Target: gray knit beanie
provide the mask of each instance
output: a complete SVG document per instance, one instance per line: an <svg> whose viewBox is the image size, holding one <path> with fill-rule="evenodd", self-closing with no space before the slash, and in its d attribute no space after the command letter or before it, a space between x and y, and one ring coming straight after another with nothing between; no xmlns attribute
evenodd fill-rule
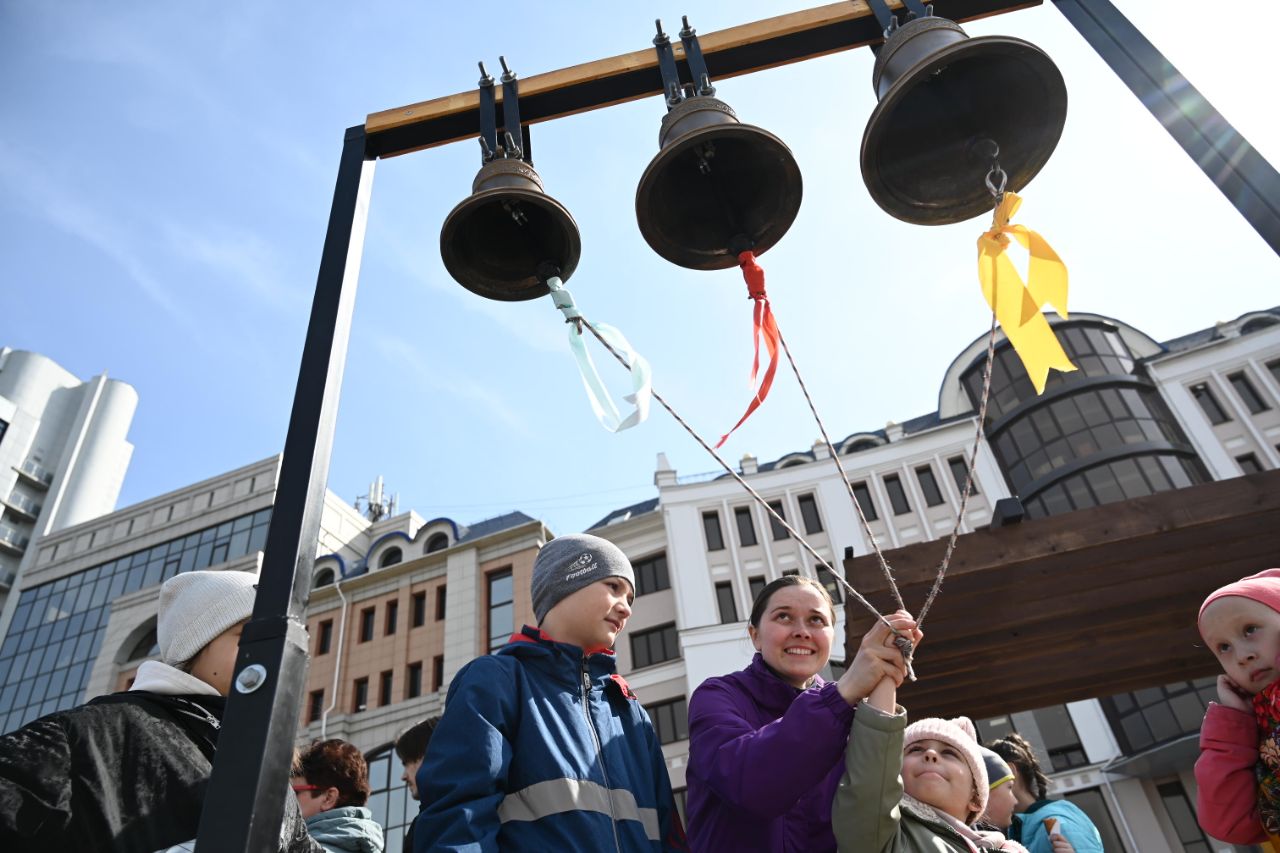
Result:
<svg viewBox="0 0 1280 853"><path fill-rule="evenodd" d="M232 570L202 570L178 574L161 585L157 629L157 637L161 659L169 665L180 665L189 661L210 642L228 629L251 616L256 595L258 573Z"/></svg>
<svg viewBox="0 0 1280 853"><path fill-rule="evenodd" d="M532 603L537 621L541 623L549 611L561 600L582 588L609 577L623 577L635 591L634 571L626 555L613 543L589 534L571 534L552 539L541 548L534 563L531 590Z"/></svg>

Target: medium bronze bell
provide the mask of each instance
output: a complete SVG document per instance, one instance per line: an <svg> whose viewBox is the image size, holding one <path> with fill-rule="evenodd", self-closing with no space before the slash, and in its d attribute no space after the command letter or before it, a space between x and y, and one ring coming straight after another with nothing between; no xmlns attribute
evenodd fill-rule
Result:
<svg viewBox="0 0 1280 853"><path fill-rule="evenodd" d="M544 277L554 275L567 282L576 268L581 252L580 232L571 214L560 202L545 193L543 182L531 163L527 130L521 130L517 78L501 56L505 128L501 142L497 133L495 83L481 62L479 107L482 165L473 182L472 194L448 214L440 234L441 255L446 268L455 280L474 293L499 301L523 301L549 294Z"/></svg>
<svg viewBox="0 0 1280 853"><path fill-rule="evenodd" d="M1053 61L1034 44L1006 36L969 37L954 21L931 15L917 18L890 30L873 67L873 86L879 99L865 130L861 152L861 171L868 190L879 206L895 218L911 223L933 225L959 222L992 210L992 197L983 180L988 164L975 159L975 150L983 150L984 139L998 144L999 164L1008 175L1007 190L1019 191L1040 171L1056 147L1065 123L1067 97L1064 79Z"/></svg>
<svg viewBox="0 0 1280 853"><path fill-rule="evenodd" d="M555 266L562 281L567 281L576 268L581 252L580 232L572 216L562 204L544 192L542 181L532 166L517 158L496 158L482 165L473 183L473 194L455 207L446 218L440 237L441 254L445 267L457 282L478 295L501 301L522 301L546 295L549 291L537 270Z"/></svg>
<svg viewBox="0 0 1280 853"><path fill-rule="evenodd" d="M694 32L686 19L681 34L695 94L684 96L668 38L659 23L655 40L669 111L663 118L659 136L660 151L644 171L636 195L637 222L647 243L662 257L682 267L704 270L723 269L738 265L737 254L748 249L759 255L779 241L795 219L801 202L802 182L799 167L787 146L769 131L739 122L734 111L714 94Z"/></svg>

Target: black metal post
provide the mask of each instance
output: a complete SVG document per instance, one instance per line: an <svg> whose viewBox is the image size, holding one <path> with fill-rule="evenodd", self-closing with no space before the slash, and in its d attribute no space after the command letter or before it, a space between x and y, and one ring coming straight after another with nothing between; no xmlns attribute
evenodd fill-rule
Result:
<svg viewBox="0 0 1280 853"><path fill-rule="evenodd" d="M291 415L253 615L243 631L231 690L199 828L198 849L210 853L268 853L278 848L290 767L309 659L303 617L308 599L353 310L374 166L366 156L366 134L363 126L347 129Z"/></svg>
<svg viewBox="0 0 1280 853"><path fill-rule="evenodd" d="M1273 250L1280 255L1280 173L1210 104L1109 0L1053 0L1057 8L1150 111Z"/></svg>

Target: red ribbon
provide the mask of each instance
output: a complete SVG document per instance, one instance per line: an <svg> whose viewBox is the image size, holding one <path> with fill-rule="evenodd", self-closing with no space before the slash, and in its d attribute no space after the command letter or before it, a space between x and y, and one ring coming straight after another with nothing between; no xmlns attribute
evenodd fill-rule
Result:
<svg viewBox="0 0 1280 853"><path fill-rule="evenodd" d="M715 447L720 448L732 433L738 429L762 403L769 393L778 364L780 336L766 291L764 269L757 263L753 251L744 251L737 256L750 297L755 303L753 318L753 331L754 353L750 381L754 384L759 371L761 337L763 336L770 360L756 393L743 415L730 431L722 436Z"/></svg>

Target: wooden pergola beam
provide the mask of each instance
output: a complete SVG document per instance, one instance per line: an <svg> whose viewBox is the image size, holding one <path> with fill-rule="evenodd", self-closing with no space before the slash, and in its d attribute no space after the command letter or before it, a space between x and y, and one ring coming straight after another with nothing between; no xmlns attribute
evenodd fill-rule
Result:
<svg viewBox="0 0 1280 853"><path fill-rule="evenodd" d="M699 42L713 81L732 77L881 42L881 30L865 0L855 0L821 6L699 35ZM520 79L520 111L523 124L536 123L660 94L663 88L653 47ZM479 98L476 88L460 93L372 113L366 118L367 156L390 157L465 139L479 134ZM1042 0L940 0L934 4L937 14L959 21L965 21L1038 5ZM689 78L676 26L668 27L683 80ZM902 8L901 0L886 0L891 8ZM653 34L636 33L638 41ZM519 65L519 55L513 55L514 64Z"/></svg>
<svg viewBox="0 0 1280 853"><path fill-rule="evenodd" d="M965 714L979 718L1136 690L1213 674L1217 663L1199 641L1194 619L1203 597L1217 586L1280 563L1280 470L1206 484L996 529L982 529L961 537L941 593L924 626L926 638L915 660L921 681L902 687L900 700L913 716ZM885 552L908 607L919 608L934 578L945 543L932 540ZM895 609L874 554L844 561L847 578L884 613ZM847 607L846 659L850 659L872 620L859 605Z"/></svg>

